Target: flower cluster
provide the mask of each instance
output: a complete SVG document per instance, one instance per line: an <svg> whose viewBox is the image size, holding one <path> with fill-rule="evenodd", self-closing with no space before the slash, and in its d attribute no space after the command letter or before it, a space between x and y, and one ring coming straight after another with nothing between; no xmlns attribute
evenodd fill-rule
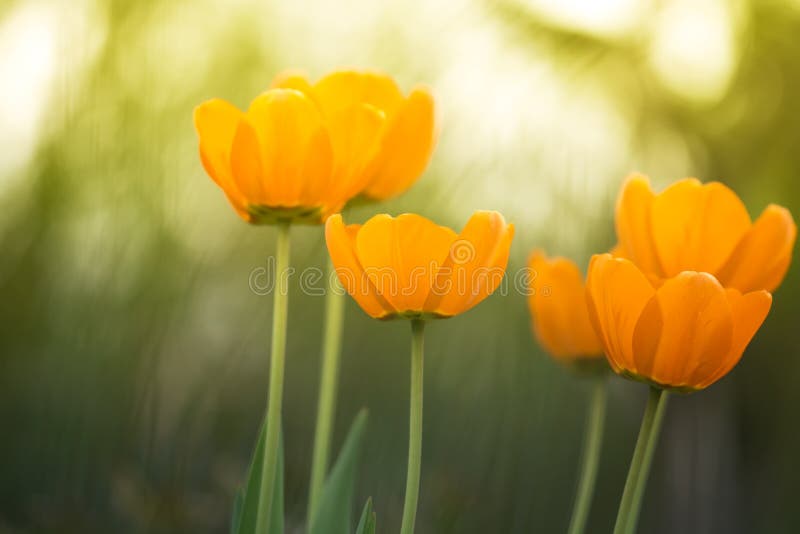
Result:
<svg viewBox="0 0 800 534"><path fill-rule="evenodd" d="M279 229L277 263L280 269L289 265L289 230L292 223L325 224L325 238L332 266L345 289L368 315L376 319L409 318L412 330L408 473L401 534L413 534L419 489L422 439L423 334L426 321L463 314L495 292L504 278L515 228L495 211L476 211L459 233L416 214L376 215L363 224L346 225L340 212L355 196L380 201L407 190L426 168L436 139L433 98L425 87L416 87L406 97L390 77L375 72L337 71L313 83L293 70L277 77L269 90L256 98L245 113L223 100L213 99L197 107L194 115L202 164L241 217L252 224L277 224ZM634 533L639 506L668 391L690 392L705 389L733 369L770 311L773 296L789 267L798 229L787 209L770 204L754 222L739 197L725 185L685 178L654 194L646 177L634 174L624 183L616 208L617 245L611 252L592 256L586 279L573 261L536 250L527 263L534 276L528 301L535 337L556 359L577 370L592 370L595 381L581 477L570 533L584 531L597 468L603 424L606 369L653 386L620 506L615 532ZM277 520L271 503L280 501L279 438L288 295L277 291L274 300L270 393L263 443L250 468L259 472L256 498L245 497L240 516L255 520L252 528L233 521L235 532L266 532ZM308 518L310 533L320 525L347 523L350 509L319 505L324 496L342 325L342 306L330 291L326 311L323 365ZM338 496L346 491L335 486L327 492ZM354 432L360 434L364 418L358 418Z"/></svg>
<svg viewBox="0 0 800 534"><path fill-rule="evenodd" d="M789 211L779 206L769 205L754 223L737 195L718 181L704 184L695 179L680 180L656 195L645 176L633 175L624 183L616 208L617 247L609 254L595 255L590 262L584 297L583 281L576 266L563 258L548 263L540 253L532 256L531 263L540 275L557 289L557 298L530 297L535 331L542 344L558 358L584 356L598 353L598 341L612 369L619 374L664 388L688 392L705 388L732 370L769 312L773 292L787 273L797 230ZM594 328L587 328L587 318Z"/></svg>

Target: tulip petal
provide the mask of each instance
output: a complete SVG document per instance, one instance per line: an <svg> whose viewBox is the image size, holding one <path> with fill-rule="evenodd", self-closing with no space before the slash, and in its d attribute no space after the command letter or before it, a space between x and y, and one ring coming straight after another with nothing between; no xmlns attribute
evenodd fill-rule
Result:
<svg viewBox="0 0 800 534"><path fill-rule="evenodd" d="M447 257L437 275L424 306L426 310L441 316L449 317L469 310L494 292L504 277L514 231L513 225L507 224L500 213L493 211L477 211L469 220L460 234L449 244Z"/></svg>
<svg viewBox="0 0 800 534"><path fill-rule="evenodd" d="M374 318L383 319L396 311L377 293L375 288L365 275L362 267L356 255L356 237L361 225L351 225L345 226L340 214L335 214L328 219L325 226L325 234L327 247L341 284L365 312Z"/></svg>
<svg viewBox="0 0 800 534"><path fill-rule="evenodd" d="M653 203L651 224L652 234L665 276L671 277L688 270L716 273L729 257L752 223L745 207L735 193L721 183L713 182L704 185L694 179L684 179L673 184L656 197Z"/></svg>
<svg viewBox="0 0 800 534"><path fill-rule="evenodd" d="M789 211L777 205L769 205L741 240L718 276L725 287L734 287L743 292L747 292L762 289L772 292L779 286L789 267L797 232L797 228Z"/></svg>
<svg viewBox="0 0 800 534"><path fill-rule="evenodd" d="M233 179L245 199L246 204L267 204L267 195L265 189L264 171L260 153L259 141L255 129L246 116L238 124L233 140L231 152L231 166Z"/></svg>
<svg viewBox="0 0 800 534"><path fill-rule="evenodd" d="M209 167L206 169L211 177L222 187L230 177L229 159L233 138L238 124L244 114L230 103L220 99L213 99L196 107L194 111L194 121L199 140L201 154Z"/></svg>
<svg viewBox="0 0 800 534"><path fill-rule="evenodd" d="M437 225L425 218L414 214L405 214L395 218L385 215L376 215L364 224L356 238L357 256L367 275L380 295L400 313L421 313L426 298L430 290L432 278L447 256L450 245L456 238L456 234L448 228Z"/></svg>
<svg viewBox="0 0 800 534"><path fill-rule="evenodd" d="M549 258L541 251L535 251L529 259L528 266L535 277L528 300L533 322L534 331L539 342L553 357L570 358L602 355L603 349L592 325L588 311L584 278L574 262L562 257Z"/></svg>
<svg viewBox="0 0 800 534"><path fill-rule="evenodd" d="M714 368L698 370L697 376L692 378L703 388L707 387L727 374L740 360L746 348L760 327L767 316L771 307L772 299L771 294L764 290L741 294L737 289L727 289L726 293L731 307L733 323L733 333L730 351L725 359L718 363Z"/></svg>
<svg viewBox="0 0 800 534"><path fill-rule="evenodd" d="M636 324L644 308L656 292L646 277L630 260L612 257L609 253L592 256L587 279L587 299L590 318L603 347L610 365L617 372L636 369L633 354L633 340Z"/></svg>
<svg viewBox="0 0 800 534"><path fill-rule="evenodd" d="M307 148L304 165L301 172L300 204L306 206L325 205L330 213L339 211L343 205L344 201L339 199L333 191L333 175L334 155L332 141L328 132L324 127L320 127L312 135Z"/></svg>
<svg viewBox="0 0 800 534"><path fill-rule="evenodd" d="M638 174L634 174L629 177L623 187L617 202L615 221L617 234L619 242L612 254L616 256L626 257L638 265L644 272L658 276L662 275L662 270L651 233L651 215L655 196L650 187L648 177Z"/></svg>
<svg viewBox="0 0 800 534"><path fill-rule="evenodd" d="M335 162L332 197L338 198L345 202L362 191L370 178L369 169L378 154L382 130L385 122L384 112L368 104L354 104L333 114L328 123L335 158Z"/></svg>
<svg viewBox="0 0 800 534"><path fill-rule="evenodd" d="M309 181L325 183L329 178L332 163L330 151L316 151L319 143L324 144L324 138L322 118L315 104L301 92L291 89L272 89L253 100L247 114L258 134L261 150L265 181L264 194L264 204L271 206L290 207L301 205L309 189ZM326 199L320 196L312 205L324 204ZM323 191L316 190L318 197Z"/></svg>
<svg viewBox="0 0 800 534"><path fill-rule="evenodd" d="M375 72L360 72L351 70L334 72L322 78L314 85L313 89L316 100L325 115L329 117L340 110L359 103L367 103L385 112L388 116L394 113L403 100L402 93L392 78L383 74Z"/></svg>
<svg viewBox="0 0 800 534"><path fill-rule="evenodd" d="M701 370L720 365L730 351L733 332L733 323L731 309L725 290L714 277L708 274L686 271L664 282L643 310L635 328L633 342L635 367L630 371L656 383L671 387L696 389L700 384L696 379Z"/></svg>
<svg viewBox="0 0 800 534"><path fill-rule="evenodd" d="M383 199L395 196L406 190L416 181L426 168L435 144L434 117L434 101L429 91L424 88L416 88L393 117L383 140L381 154L375 165L374 176L365 191L367 196L377 199Z"/></svg>
<svg viewBox="0 0 800 534"><path fill-rule="evenodd" d="M294 89L303 93L307 96L313 99L313 89L304 72L294 69L290 69L281 72L274 78L269 88Z"/></svg>
<svg viewBox="0 0 800 534"><path fill-rule="evenodd" d="M194 111L194 123L199 139L199 150L202 164L209 175L225 193L232 205L241 216L247 220L251 217L245 212L245 202L240 191L233 180L231 170L230 157L233 140L238 124L244 115L241 111L231 104L221 99L212 99L196 107Z"/></svg>

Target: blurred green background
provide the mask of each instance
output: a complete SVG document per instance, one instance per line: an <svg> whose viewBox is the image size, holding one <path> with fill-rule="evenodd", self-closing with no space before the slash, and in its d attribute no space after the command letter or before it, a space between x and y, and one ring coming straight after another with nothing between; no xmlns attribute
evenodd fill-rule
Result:
<svg viewBox="0 0 800 534"><path fill-rule="evenodd" d="M90 0L0 1L0 511L0 532L139 533L226 532L234 490L242 480L265 405L271 299L251 292L247 280L274 250L274 229L244 225L200 166L191 116L194 105L217 96L243 107L284 67L305 68L313 78L340 66L374 67L393 74L405 90L422 81L436 90L441 139L427 174L406 195L382 205L354 208L346 217L361 222L377 211L414 211L459 229L474 209L497 209L518 226L509 271L514 274L534 246L584 261L613 244L613 204L621 179L633 169L648 173L658 187L687 175L725 181L741 195L754 217L771 201L800 214L800 0L425 1ZM563 533L570 517L588 388L543 354L532 339L525 299L511 287L465 315L428 327L422 488L418 533ZM800 531L800 334L800 268L796 263L776 296L771 314L734 372L705 392L671 399L646 498L640 533L787 533ZM335 447L360 406L369 407L370 419L357 493L358 504L373 495L381 532L398 529L403 497L407 432L408 324L374 322L348 301ZM285 419L289 532L299 532L304 513L316 401L323 299L294 288L290 301ZM645 399L645 387L614 378L598 485L589 532L610 533ZM320 227L293 229L295 267L324 266L326 256Z"/></svg>

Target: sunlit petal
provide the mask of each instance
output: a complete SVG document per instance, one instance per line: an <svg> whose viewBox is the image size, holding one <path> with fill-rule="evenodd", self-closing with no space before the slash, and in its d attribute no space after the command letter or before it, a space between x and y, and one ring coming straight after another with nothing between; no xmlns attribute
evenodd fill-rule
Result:
<svg viewBox="0 0 800 534"><path fill-rule="evenodd" d="M730 349L727 355L714 366L706 368L699 368L690 380L701 388L705 388L718 380L729 372L739 362L745 349L762 324L771 309L772 298L771 294L763 290L749 293L742 295L737 289L727 289L727 296L731 308L733 324L733 335Z"/></svg>
<svg viewBox="0 0 800 534"><path fill-rule="evenodd" d="M479 211L472 216L462 231L448 246L447 257L434 282L430 295L425 303L425 308L443 316L451 316L469 310L495 291L502 281L504 276L514 232L513 225L507 224L501 214L493 211Z"/></svg>
<svg viewBox="0 0 800 534"><path fill-rule="evenodd" d="M571 261L562 257L549 258L541 251L535 251L531 256L528 263L534 277L528 302L532 317L533 327L537 339L550 354L559 358L596 357L602 355L603 349L591 323L588 311L584 278L577 266Z"/></svg>
<svg viewBox="0 0 800 534"><path fill-rule="evenodd" d="M433 97L426 88L418 88L413 91L394 116L389 124L383 140L380 156L376 162L373 177L365 190L365 194L375 199L385 199L396 195L408 189L419 177L426 168L435 144L434 111Z"/></svg>
<svg viewBox="0 0 800 534"><path fill-rule="evenodd" d="M376 292L375 288L365 275L362 267L356 255L355 244L357 234L361 226L357 225L344 226L341 215L335 214L326 221L325 234L327 246L341 284L367 314L375 318L382 318L396 311Z"/></svg>
<svg viewBox="0 0 800 534"><path fill-rule="evenodd" d="M383 111L388 115L392 115L402 102L403 98L402 93L392 78L383 74L374 72L351 71L336 71L324 77L315 84L313 88L316 99L326 116L331 116L338 111L356 104L363 103L369 104Z"/></svg>
<svg viewBox="0 0 800 534"><path fill-rule="evenodd" d="M238 124L234 137L231 152L231 166L233 179L239 190L247 201L247 205L267 203L267 194L264 187L265 181L264 172L258 137L255 129L246 116Z"/></svg>
<svg viewBox="0 0 800 534"><path fill-rule="evenodd" d="M431 280L446 258L451 244L457 235L448 228L440 226L418 215L405 214L395 218L385 215L378 215L367 221L358 233L356 240L357 255L368 277L382 296L399 312L422 312L424 303L431 286Z"/></svg>
<svg viewBox="0 0 800 534"><path fill-rule="evenodd" d="M385 121L385 113L371 105L360 103L336 111L328 121L328 126L333 146L335 165L331 196L345 202L362 191L368 182L370 169L379 152L382 132Z"/></svg>
<svg viewBox="0 0 800 534"><path fill-rule="evenodd" d="M220 99L213 99L202 104L194 109L194 121L199 140L199 148L201 161L207 173L223 190L238 213L248 221L249 217L245 210L245 200L233 180L230 162L230 157L233 140L239 121L243 118L243 113L230 103Z"/></svg>
<svg viewBox="0 0 800 534"><path fill-rule="evenodd" d="M306 76L305 73L299 70L290 69L282 72L275 76L270 86L271 88L294 89L303 93L313 99L313 89Z"/></svg>
<svg viewBox="0 0 800 534"><path fill-rule="evenodd" d="M653 204L655 196L650 187L649 180L644 175L634 174L629 177L623 187L617 202L615 218L618 244L612 255L626 257L638 265L645 273L662 274L662 269L656 251L651 232L651 217Z"/></svg>
<svg viewBox="0 0 800 534"><path fill-rule="evenodd" d="M643 309L655 294L655 290L642 272L629 260L622 258L615 258L609 254L593 255L589 268L587 279L587 295L589 314L610 364L615 371L635 368L633 345L634 329Z"/></svg>
<svg viewBox="0 0 800 534"><path fill-rule="evenodd" d="M256 98L248 110L247 115L257 132L259 137L266 184L264 190L264 203L271 206L284 206L291 207L299 205L301 196L306 182L302 176L309 167L324 170L330 166L324 162L319 165L308 165L308 160L318 157L329 157L329 154L311 153L312 142L318 135L319 130L323 127L322 118L315 104L301 92L290 89L273 89Z"/></svg>
<svg viewBox="0 0 800 534"><path fill-rule="evenodd" d="M727 287L734 287L744 292L762 289L773 291L779 286L789 268L797 232L797 228L789 211L777 205L769 205L741 240L725 265L719 272L719 279Z"/></svg>
<svg viewBox="0 0 800 534"><path fill-rule="evenodd" d="M733 325L731 310L725 290L714 277L708 274L687 271L665 281L643 310L635 328L633 344L635 366L629 369L633 373L656 383L678 388L696 388L698 384L692 380L699 370L720 366L730 351L732 341Z"/></svg>
<svg viewBox="0 0 800 534"><path fill-rule="evenodd" d="M750 218L745 207L735 193L721 183L713 182L704 185L694 179L685 179L675 183L655 197L652 208L651 227L654 242L665 276L672 277L685 270L716 273L725 263L751 225Z"/></svg>

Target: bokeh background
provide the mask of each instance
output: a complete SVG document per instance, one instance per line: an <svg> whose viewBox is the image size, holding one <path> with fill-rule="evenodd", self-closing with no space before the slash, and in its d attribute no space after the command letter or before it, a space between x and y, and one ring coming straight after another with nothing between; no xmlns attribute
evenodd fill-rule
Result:
<svg viewBox="0 0 800 534"><path fill-rule="evenodd" d="M689 174L733 186L755 217L771 201L800 214L800 11L799 0L451 0L329 1L199 0L3 0L0 14L0 533L140 533L226 532L234 490L242 480L265 405L271 298L250 291L249 277L273 251L275 232L267 227L250 227L237 218L199 163L191 116L195 104L219 96L243 107L284 67L304 68L313 78L342 65L390 71L405 90L424 81L435 89L442 137L429 169L414 188L395 201L348 210L347 219L361 222L377 211L415 211L458 229L474 209L498 209L518 226L509 270L518 271L534 246L581 261L613 244L613 204L620 182L633 169L649 173L658 187ZM588 387L549 359L533 341L524 297L511 290L495 296L465 315L428 328L423 474L418 533L554 533L566 530L574 491ZM648 490L640 532L652 533L787 533L800 531L800 333L800 267L795 263L777 294L770 316L734 372L705 392L671 399ZM408 324L374 322L348 301L335 447L360 407L369 407L370 420L357 491L358 506L373 495L381 532L397 530L402 507L407 433ZM285 414L289 532L299 532L305 510L319 362L323 299L295 288L291 294ZM589 532L610 533L645 399L646 387L614 378L611 387L607 431ZM293 229L293 263L299 268L324 265L326 255L320 227Z"/></svg>

